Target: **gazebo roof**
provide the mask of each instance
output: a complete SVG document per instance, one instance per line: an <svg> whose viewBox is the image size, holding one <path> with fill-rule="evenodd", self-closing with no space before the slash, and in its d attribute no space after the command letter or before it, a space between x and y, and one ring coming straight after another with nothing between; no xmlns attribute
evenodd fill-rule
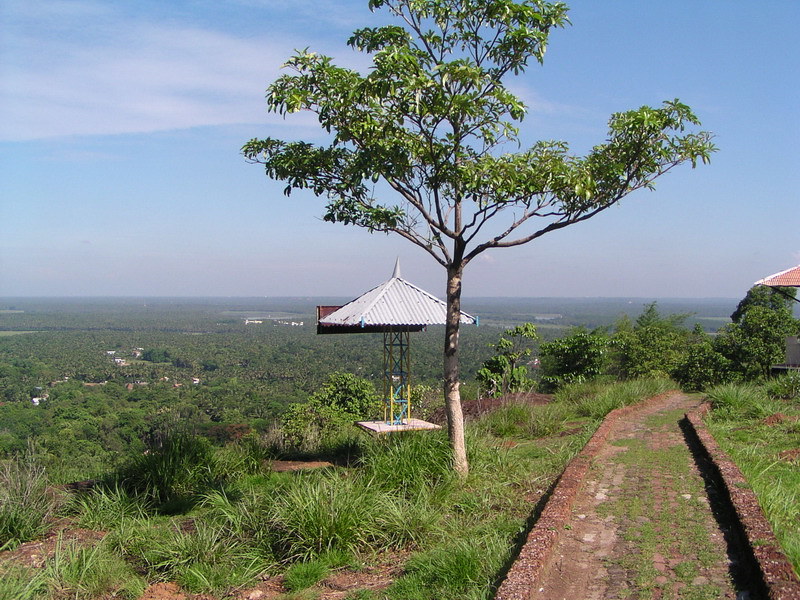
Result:
<svg viewBox="0 0 800 600"><path fill-rule="evenodd" d="M755 282L754 285L763 285L771 287L800 287L800 265L796 266L774 274Z"/></svg>
<svg viewBox="0 0 800 600"><path fill-rule="evenodd" d="M402 328L412 331L418 331L429 325L438 325L446 323L446 303L418 287L401 278L398 258L393 274L390 279L340 307L318 307L318 333L376 332L388 330L392 328ZM460 322L464 324L477 324L476 318L462 312Z"/></svg>

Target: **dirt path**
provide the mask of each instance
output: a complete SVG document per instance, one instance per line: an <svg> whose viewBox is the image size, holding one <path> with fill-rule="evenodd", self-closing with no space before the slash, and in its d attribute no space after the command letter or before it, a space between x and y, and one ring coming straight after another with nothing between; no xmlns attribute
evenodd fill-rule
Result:
<svg viewBox="0 0 800 600"><path fill-rule="evenodd" d="M753 579L739 570L740 559L734 534L715 506L713 486L704 477L702 459L695 458L680 425L685 412L697 406L698 401L677 393L626 415L614 424L607 439L592 462L568 520L538 586L536 597L549 600L638 599L684 598L700 600L722 598L754 600L762 596L749 581Z"/></svg>

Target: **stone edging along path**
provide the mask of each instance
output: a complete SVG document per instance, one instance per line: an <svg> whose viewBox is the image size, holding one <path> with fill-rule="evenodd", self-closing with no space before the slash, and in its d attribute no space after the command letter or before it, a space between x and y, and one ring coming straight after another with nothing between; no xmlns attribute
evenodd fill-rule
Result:
<svg viewBox="0 0 800 600"><path fill-rule="evenodd" d="M556 484L541 514L495 595L495 600L529 600L536 592L545 567L562 531L569 520L573 504L595 456L606 441L616 421L644 407L658 404L675 392L666 392L638 404L617 409L609 413L579 454L572 459ZM746 481L738 468L719 447L704 425L703 416L708 409L706 404L686 417L704 451L719 472L736 514L762 575L771 600L800 600L800 582L791 565L780 549L773 533L751 490L743 485Z"/></svg>
<svg viewBox="0 0 800 600"><path fill-rule="evenodd" d="M765 583L771 600L800 600L800 581L788 559L783 552L764 514L759 505L755 494L739 469L726 453L719 446L704 424L703 418L710 408L709 404L705 403L696 410L688 413L686 417L703 448L719 473L725 489Z"/></svg>

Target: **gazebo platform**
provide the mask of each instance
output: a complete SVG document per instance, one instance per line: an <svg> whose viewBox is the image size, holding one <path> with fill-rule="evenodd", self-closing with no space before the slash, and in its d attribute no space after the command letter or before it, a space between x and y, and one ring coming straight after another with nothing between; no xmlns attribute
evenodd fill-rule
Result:
<svg viewBox="0 0 800 600"><path fill-rule="evenodd" d="M356 422L356 425L370 433L379 435L407 431L432 430L442 429L440 425L413 418L408 419L404 419L402 423L398 424L393 424L382 421L368 421Z"/></svg>

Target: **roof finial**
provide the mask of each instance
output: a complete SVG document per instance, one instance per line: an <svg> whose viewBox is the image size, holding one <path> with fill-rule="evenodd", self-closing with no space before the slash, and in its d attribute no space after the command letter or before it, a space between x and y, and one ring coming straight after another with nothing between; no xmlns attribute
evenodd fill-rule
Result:
<svg viewBox="0 0 800 600"><path fill-rule="evenodd" d="M401 278L399 255L396 260L396 265L395 263L394 271L392 277L395 278Z"/></svg>

